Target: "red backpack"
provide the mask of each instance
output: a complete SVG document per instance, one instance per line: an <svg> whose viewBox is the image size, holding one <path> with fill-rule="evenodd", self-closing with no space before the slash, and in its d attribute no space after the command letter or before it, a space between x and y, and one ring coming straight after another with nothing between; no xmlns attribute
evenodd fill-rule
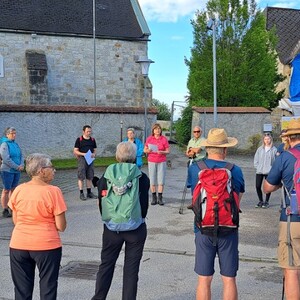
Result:
<svg viewBox="0 0 300 300"><path fill-rule="evenodd" d="M233 164L227 163L224 168L218 168L212 169L208 168L204 161L200 161L198 164L200 171L198 175L198 182L193 192L192 208L195 215L195 223L202 233L208 235L216 237L226 234L239 226L239 198L237 193L233 189L231 177L231 169L233 168Z"/></svg>
<svg viewBox="0 0 300 300"><path fill-rule="evenodd" d="M289 214L300 215L300 151L294 148L291 148L287 151L290 152L296 159L296 161L294 165L293 182L293 184L290 190L291 191L287 191L286 186L285 188L287 193L290 200L290 204L287 208L287 214Z"/></svg>

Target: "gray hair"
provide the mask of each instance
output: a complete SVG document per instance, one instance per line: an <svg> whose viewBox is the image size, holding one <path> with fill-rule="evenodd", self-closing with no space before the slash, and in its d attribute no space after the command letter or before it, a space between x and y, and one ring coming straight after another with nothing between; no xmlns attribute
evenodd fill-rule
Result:
<svg viewBox="0 0 300 300"><path fill-rule="evenodd" d="M15 132L17 130L13 127L8 127L4 130L4 134L5 136L12 132Z"/></svg>
<svg viewBox="0 0 300 300"><path fill-rule="evenodd" d="M45 154L37 153L32 153L34 154L30 154L26 159L26 171L27 173L30 177L38 175L38 174L42 168L51 166L51 158L49 155Z"/></svg>
<svg viewBox="0 0 300 300"><path fill-rule="evenodd" d="M135 132L134 128L129 128L128 127L127 132L130 131L134 133L135 133Z"/></svg>
<svg viewBox="0 0 300 300"><path fill-rule="evenodd" d="M119 163L120 162L134 163L136 159L137 148L135 144L130 142L122 142L117 145L116 154L116 159Z"/></svg>

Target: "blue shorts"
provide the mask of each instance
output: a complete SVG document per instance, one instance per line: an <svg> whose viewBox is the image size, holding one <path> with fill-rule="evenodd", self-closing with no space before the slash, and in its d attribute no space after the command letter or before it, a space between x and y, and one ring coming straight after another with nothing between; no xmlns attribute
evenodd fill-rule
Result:
<svg viewBox="0 0 300 300"><path fill-rule="evenodd" d="M18 186L18 185L20 178L20 172L16 173L6 172L7 171L2 171L1 174L1 176L3 184L5 190L11 190Z"/></svg>
<svg viewBox="0 0 300 300"><path fill-rule="evenodd" d="M198 275L205 276L211 276L215 273L214 264L216 255L218 255L219 260L220 272L221 276L232 277L236 277L238 268L239 261L238 252L238 232L237 230L225 236L217 238L217 245L213 247L213 237L206 235L204 235L199 231L195 233L195 243L196 247L195 262L195 271Z"/></svg>

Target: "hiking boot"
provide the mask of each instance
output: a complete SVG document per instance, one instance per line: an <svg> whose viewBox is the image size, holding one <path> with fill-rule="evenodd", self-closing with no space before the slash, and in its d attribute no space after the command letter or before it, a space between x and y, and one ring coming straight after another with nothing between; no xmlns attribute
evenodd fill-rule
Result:
<svg viewBox="0 0 300 300"><path fill-rule="evenodd" d="M87 200L87 199L84 194L85 193L81 193L80 196L80 200L84 201Z"/></svg>
<svg viewBox="0 0 300 300"><path fill-rule="evenodd" d="M157 197L156 193L154 194L153 192L152 197L151 205L156 205L157 203Z"/></svg>
<svg viewBox="0 0 300 300"><path fill-rule="evenodd" d="M4 218L8 218L12 217L12 215L8 209L4 209L2 213L2 215Z"/></svg>
<svg viewBox="0 0 300 300"><path fill-rule="evenodd" d="M187 209L192 209L193 207L193 205L191 204L187 206Z"/></svg>
<svg viewBox="0 0 300 300"><path fill-rule="evenodd" d="M269 208L269 203L268 202L264 202L262 205L262 208Z"/></svg>
<svg viewBox="0 0 300 300"><path fill-rule="evenodd" d="M98 197L94 194L91 192L87 194L87 198L93 199L97 199Z"/></svg>
<svg viewBox="0 0 300 300"><path fill-rule="evenodd" d="M255 208L261 208L263 204L264 203L260 201L260 202L257 203L259 204L256 204Z"/></svg>
<svg viewBox="0 0 300 300"><path fill-rule="evenodd" d="M162 194L158 194L158 204L162 206L163 204L164 206L164 203L162 199Z"/></svg>

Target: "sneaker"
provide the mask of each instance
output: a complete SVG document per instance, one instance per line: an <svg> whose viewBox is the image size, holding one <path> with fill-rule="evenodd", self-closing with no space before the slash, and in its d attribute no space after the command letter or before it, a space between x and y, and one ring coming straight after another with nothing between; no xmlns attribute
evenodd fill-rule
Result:
<svg viewBox="0 0 300 300"><path fill-rule="evenodd" d="M256 204L255 208L261 208L263 204L264 203L260 201L260 202L257 203L259 204Z"/></svg>
<svg viewBox="0 0 300 300"><path fill-rule="evenodd" d="M87 194L87 198L93 199L97 199L98 197L94 194L91 192Z"/></svg>
<svg viewBox="0 0 300 300"><path fill-rule="evenodd" d="M269 208L269 203L268 202L264 202L262 206L262 208Z"/></svg>
<svg viewBox="0 0 300 300"><path fill-rule="evenodd" d="M80 196L80 200L84 201L87 200L87 199L84 194L85 193L81 193Z"/></svg>
<svg viewBox="0 0 300 300"><path fill-rule="evenodd" d="M2 215L4 218L8 218L12 217L12 215L8 209L4 209Z"/></svg>

